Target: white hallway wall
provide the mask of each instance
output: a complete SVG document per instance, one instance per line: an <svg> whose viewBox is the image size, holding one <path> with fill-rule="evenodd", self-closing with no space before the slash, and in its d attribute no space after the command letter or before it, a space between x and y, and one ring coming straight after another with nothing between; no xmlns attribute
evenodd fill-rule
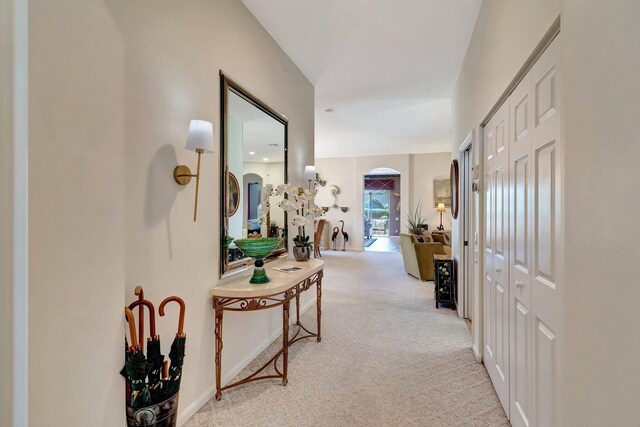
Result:
<svg viewBox="0 0 640 427"><path fill-rule="evenodd" d="M394 169L401 173L401 232L406 232L406 213L414 209L418 202L422 201L422 212L431 230L439 225L439 214L433 206L433 178L449 178L450 153L431 153L427 154L412 154L381 156L369 156L345 158L317 158L315 164L321 178L327 181L327 185L337 185L341 191L338 197L338 205L349 207L349 211L345 213L335 208L330 209L325 216L331 225L327 233L335 226L340 226L338 220L345 220L345 231L349 233L348 249L362 250L364 241L363 205L364 175L373 169L385 167ZM444 229L450 229L450 209L443 216ZM338 247L342 247L341 236Z"/></svg>
<svg viewBox="0 0 640 427"><path fill-rule="evenodd" d="M609 2L586 2L575 0L530 2L505 0L492 0L483 3L469 48L454 92L452 152L456 155L459 146L472 129L477 142L479 125L558 15L562 15L563 52L561 77L563 90L565 163L564 174L565 249L564 254L565 330L561 340L566 345L560 346L562 377L557 401L563 426L632 425L640 416L640 365L640 343L637 332L640 316L636 306L640 296L637 279L640 275L640 266L634 261L640 257L638 228L633 226L640 211L640 199L631 195L638 193L635 186L640 176L636 165L640 152L634 118L639 110L640 85L634 71L640 67L640 54L636 46L640 33L635 20L640 14L640 4L632 0L616 0ZM459 222L453 221L454 241L457 243ZM459 257L459 246L454 246L454 254ZM611 291L620 297L611 299Z"/></svg>
<svg viewBox="0 0 640 427"><path fill-rule="evenodd" d="M637 129L637 117L640 110L640 82L635 71L640 69L640 53L637 42L640 38L637 19L640 14L640 3L634 0L614 0L607 2L589 2L565 0L563 9L564 73L561 77L565 96L565 236L565 317L567 344L564 355L565 373L565 425L632 425L640 420L640 337L638 330L640 315L637 304L640 299L638 280L640 276L640 229L636 226L640 210L638 193L640 146ZM609 299L610 291L620 298Z"/></svg>
<svg viewBox="0 0 640 427"><path fill-rule="evenodd" d="M214 383L213 320L209 291L218 281L218 253L219 153L203 156L198 223L192 221L194 185L182 188L173 183L172 170L179 162L195 167L196 155L183 149L189 120L195 117L213 120L219 142L219 71L220 67L290 118L289 177L293 183L302 184L303 165L313 163L313 87L238 0L180 2L107 0L82 2L33 0L29 2L29 206L30 247L29 340L29 426L59 427L77 425L124 426L123 380L118 373L123 364L124 304L132 300L134 285L143 284L149 298L156 303L172 293L183 297L187 304L186 328L188 340L180 408L183 414L203 402ZM280 327L280 312L225 316L225 377ZM176 328L176 309L170 307L167 319L159 319L159 331L165 342L165 353Z"/></svg>
<svg viewBox="0 0 640 427"><path fill-rule="evenodd" d="M156 302L171 294L182 296L187 304L186 326L188 341L180 403L182 413L204 403L214 387L214 368L213 313L210 295L211 288L218 282L219 234L219 153L203 155L197 224L192 221L194 186L180 187L173 182L171 172L178 162L195 166L196 155L183 149L189 119L197 117L214 121L216 146L219 141L220 121L219 68L289 119L289 178L292 183L300 185L305 164L313 164L314 88L241 3L235 0L198 0L185 3L168 0L139 0L125 5L126 170L127 177L126 200L126 259L125 300L131 299L136 284L142 284L151 300ZM262 312L225 314L224 327L223 381L230 379L234 369L242 366L258 347L281 329L281 311L272 310ZM176 327L174 310L168 320L159 321L159 331L164 338L173 336ZM304 303L314 297L309 292Z"/></svg>
<svg viewBox="0 0 640 427"><path fill-rule="evenodd" d="M123 313L125 274L124 247L125 239L124 94L123 86L124 52L122 34L122 1L51 1L33 0L29 2L29 276L29 427L58 427L83 425L122 426L124 412L123 381L118 372L123 362Z"/></svg>

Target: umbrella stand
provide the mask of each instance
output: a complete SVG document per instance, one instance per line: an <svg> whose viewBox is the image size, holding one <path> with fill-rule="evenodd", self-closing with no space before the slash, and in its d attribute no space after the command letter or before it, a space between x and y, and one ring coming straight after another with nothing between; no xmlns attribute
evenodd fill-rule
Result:
<svg viewBox="0 0 640 427"><path fill-rule="evenodd" d="M177 393L165 401L159 403L141 408L126 407L127 427L176 427L179 393Z"/></svg>
<svg viewBox="0 0 640 427"><path fill-rule="evenodd" d="M183 330L185 305L183 300L178 297L170 297L164 300L160 306L160 315L164 316L164 306L171 301L177 302L180 306L179 328L170 353L171 367L160 353L160 343L155 326L155 311L152 303L144 299L142 287L137 287L135 292L139 299L135 301L125 309L128 323L131 346L127 348L125 359L128 364L123 371L128 374L132 374L131 370L127 373L126 369L134 359L142 355L142 360L146 360L149 382L143 380L144 390L140 390L140 394L131 396L131 375L126 375L128 390L127 396L132 398L127 400L126 415L127 427L175 427L177 422L177 414L180 382L184 355L184 345L186 337ZM147 354L145 359L142 349L144 338L144 306L149 310L150 337L147 342ZM139 306L139 318L140 323L137 337L134 317L132 310ZM141 385L137 381L137 389Z"/></svg>

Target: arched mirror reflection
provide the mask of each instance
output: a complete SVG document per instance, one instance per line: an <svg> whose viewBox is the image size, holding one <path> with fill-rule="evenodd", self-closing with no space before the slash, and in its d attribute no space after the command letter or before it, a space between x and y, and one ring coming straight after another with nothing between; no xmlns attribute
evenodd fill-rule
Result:
<svg viewBox="0 0 640 427"><path fill-rule="evenodd" d="M233 244L234 239L257 237L284 237L280 247L269 258L274 259L286 252L286 240L287 228L285 215L282 209L277 208L279 200L275 196L270 199L271 209L264 218L260 216L263 187L268 184L278 185L287 182L287 118L273 109L250 92L221 72L220 76L221 84L221 200L227 203L220 203L221 209L220 234L221 238L220 277L224 277L252 265L253 260L244 256L241 250Z"/></svg>

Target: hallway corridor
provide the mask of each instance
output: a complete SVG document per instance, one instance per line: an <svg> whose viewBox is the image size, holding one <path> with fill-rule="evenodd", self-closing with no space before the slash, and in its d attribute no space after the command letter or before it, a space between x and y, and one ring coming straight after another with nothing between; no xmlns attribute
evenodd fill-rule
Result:
<svg viewBox="0 0 640 427"><path fill-rule="evenodd" d="M401 253L353 252L325 251L322 259L326 262L323 289L323 339L321 343L307 340L290 347L289 384L285 388L277 381L265 381L247 384L225 392L221 401L210 400L185 426L189 427L200 426L243 426L256 425L305 426L504 426L509 425L483 365L476 363L470 347L470 338L465 322L448 309L435 310L432 282L418 282L404 272ZM280 344L279 338L249 366L253 369L275 352ZM302 318L304 324L315 327L315 310L309 310Z"/></svg>

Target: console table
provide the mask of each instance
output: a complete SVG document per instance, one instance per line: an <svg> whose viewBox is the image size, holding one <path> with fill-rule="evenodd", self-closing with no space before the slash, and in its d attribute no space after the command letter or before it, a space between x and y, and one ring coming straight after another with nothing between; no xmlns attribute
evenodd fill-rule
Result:
<svg viewBox="0 0 640 427"><path fill-rule="evenodd" d="M271 281L265 284L255 285L248 283L252 270L220 284L212 289L213 308L215 312L215 345L216 399L220 400L224 390L253 381L264 379L281 378L284 386L288 381L288 347L301 339L315 337L319 343L321 339L321 302L323 269L324 261L313 259L307 262L298 262L287 260L276 261L264 266ZM222 387L221 382L223 338L223 316L225 311L245 312L269 309L282 306L283 336L282 348L272 358L256 371L243 379ZM316 303L317 311L317 332L311 332L300 323L300 295L312 286L316 284L317 299ZM295 299L296 317L295 325L297 329L293 337L289 337L290 313L290 302ZM274 270L274 267L295 266L303 268L293 273L288 273ZM271 374L261 374L272 362L275 373ZM282 355L282 369L280 370L276 363Z"/></svg>

